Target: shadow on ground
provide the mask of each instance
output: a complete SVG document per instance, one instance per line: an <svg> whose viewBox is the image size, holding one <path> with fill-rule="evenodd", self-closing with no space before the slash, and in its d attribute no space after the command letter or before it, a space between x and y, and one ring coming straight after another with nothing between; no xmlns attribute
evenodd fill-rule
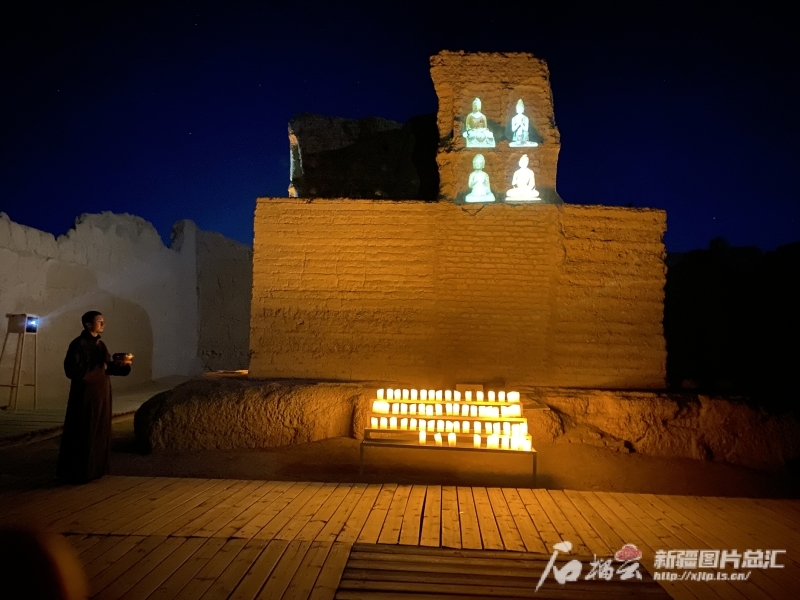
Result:
<svg viewBox="0 0 800 600"><path fill-rule="evenodd" d="M621 453L582 444L562 444L539 448L537 488L666 494L786 498L800 498L797 472L790 470L763 472L725 464L685 459L668 459ZM305 444L265 450L168 452L143 455L136 450L132 417L115 423L111 473L116 475L251 479L308 480L328 482L370 482L467 484L471 482L438 478L434 481L416 475L404 464L387 462L378 470L359 475L359 442L349 438L336 438ZM0 451L0 486L4 489L26 485L46 486L57 484L53 477L60 438L52 439Z"/></svg>

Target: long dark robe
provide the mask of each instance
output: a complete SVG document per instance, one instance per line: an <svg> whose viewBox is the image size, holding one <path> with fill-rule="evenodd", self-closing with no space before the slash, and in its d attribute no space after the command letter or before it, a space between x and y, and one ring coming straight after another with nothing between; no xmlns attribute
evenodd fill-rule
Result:
<svg viewBox="0 0 800 600"><path fill-rule="evenodd" d="M111 437L112 395L109 375L128 375L131 369L130 365L118 365L112 362L106 346L99 336L93 336L86 330L71 342L64 361L65 374L71 381L69 397L59 455L57 475L71 482L86 482L103 476L108 470Z"/></svg>

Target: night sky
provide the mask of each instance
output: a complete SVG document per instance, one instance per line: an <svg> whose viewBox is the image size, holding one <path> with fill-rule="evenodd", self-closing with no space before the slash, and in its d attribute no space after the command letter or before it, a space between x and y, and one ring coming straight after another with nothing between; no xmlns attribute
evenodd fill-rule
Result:
<svg viewBox="0 0 800 600"><path fill-rule="evenodd" d="M715 8L692 3L583 4L564 2L453 3L417 2L322 3L288 2L230 3L184 1L89 4L14 3L14 12L0 15L1 76L0 93L0 209L17 222L62 235L80 213L106 211L135 213L152 222L167 241L174 221L190 217L200 226L251 244L254 198L287 195L289 160L287 121L298 112L357 118L379 116L400 121L437 110L427 57L441 50L530 52L548 61L562 146L557 189L566 202L656 207L668 210L667 250L672 252L707 247L710 239L722 235L733 245L755 245L767 250L800 239L800 52L795 17L765 4L721 3Z"/></svg>

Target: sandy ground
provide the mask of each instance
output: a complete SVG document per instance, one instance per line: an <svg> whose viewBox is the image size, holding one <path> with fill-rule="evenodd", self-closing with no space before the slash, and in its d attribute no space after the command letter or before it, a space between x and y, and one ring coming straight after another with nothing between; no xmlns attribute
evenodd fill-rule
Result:
<svg viewBox="0 0 800 600"><path fill-rule="evenodd" d="M762 472L724 464L685 459L669 459L626 454L580 444L561 444L538 449L538 488L670 494L800 498L800 477L796 471ZM295 446L264 450L177 452L144 455L137 452L133 435L133 417L115 423L112 462L112 473L118 475L331 481L341 482L468 483L459 481L430 481L413 474L401 463L386 462L379 468L359 476L359 442L348 438L337 438ZM60 437L0 451L0 487L8 489L34 477L38 484L52 485Z"/></svg>

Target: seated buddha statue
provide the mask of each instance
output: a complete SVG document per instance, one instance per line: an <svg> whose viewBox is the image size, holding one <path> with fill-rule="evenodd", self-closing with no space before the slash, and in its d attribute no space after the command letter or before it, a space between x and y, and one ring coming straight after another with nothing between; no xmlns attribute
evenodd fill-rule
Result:
<svg viewBox="0 0 800 600"><path fill-rule="evenodd" d="M485 159L481 154L477 154L474 158L472 163L474 171L470 175L468 181L468 185L471 191L465 198L465 201L469 203L494 202L495 198L490 189L490 182L488 174L483 171L485 164Z"/></svg>
<svg viewBox="0 0 800 600"><path fill-rule="evenodd" d="M541 201L539 193L535 188L535 180L533 171L528 168L529 160L526 154L519 159L519 168L514 174L512 180L512 188L506 192L506 202L533 201Z"/></svg>
<svg viewBox="0 0 800 600"><path fill-rule="evenodd" d="M535 147L539 144L530 140L529 128L530 124L529 118L523 113L525 108L522 99L519 99L516 105L516 114L512 119L511 124L512 134L512 138L509 144L510 147L524 147L528 146Z"/></svg>
<svg viewBox="0 0 800 600"><path fill-rule="evenodd" d="M495 142L493 134L487 127L487 119L481 112L481 102L479 98L475 98L472 105L472 112L465 118L465 130L463 135L466 139L466 147L495 147Z"/></svg>

